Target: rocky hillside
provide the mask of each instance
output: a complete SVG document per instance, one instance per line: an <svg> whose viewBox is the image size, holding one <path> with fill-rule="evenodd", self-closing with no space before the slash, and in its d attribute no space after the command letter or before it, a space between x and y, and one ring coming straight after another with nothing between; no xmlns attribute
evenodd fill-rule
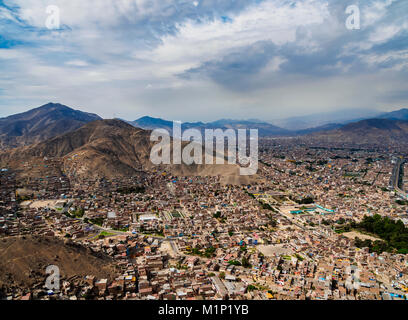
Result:
<svg viewBox="0 0 408 320"><path fill-rule="evenodd" d="M44 141L48 139L77 129L87 123L101 119L99 116L72 109L66 106L59 104L50 103L43 106L25 112L0 119L0 149L14 148Z"/></svg>
<svg viewBox="0 0 408 320"><path fill-rule="evenodd" d="M61 161L61 171L71 177L80 178L89 177L96 178L113 178L136 175L142 172L165 170L177 176L228 176L227 181L238 183L249 183L248 177L240 177L238 165L184 165L169 165L155 166L150 160L150 153L154 143L150 141L150 131L143 130L119 120L100 120L85 125L74 131L31 146L18 148L7 152L0 153L0 166L24 171L23 163L37 163L45 158L53 158ZM42 168L47 170L52 168ZM46 175L46 171L41 174Z"/></svg>

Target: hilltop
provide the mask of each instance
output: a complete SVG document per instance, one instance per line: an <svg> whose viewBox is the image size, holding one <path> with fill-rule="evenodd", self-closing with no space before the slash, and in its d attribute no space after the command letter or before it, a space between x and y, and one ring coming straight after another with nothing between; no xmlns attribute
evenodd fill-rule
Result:
<svg viewBox="0 0 408 320"><path fill-rule="evenodd" d="M169 172L177 176L220 176L227 177L226 181L233 183L249 183L251 178L239 176L239 169L238 165L194 165L168 165L154 166L150 160L150 153L154 143L150 141L150 131L137 128L120 120L99 120L87 124L76 130L34 145L23 147L0 153L0 166L11 168L27 174L22 163L39 163L40 174L45 175L52 169L41 165L41 161L45 158L51 158L59 160L61 164L61 171L71 177L84 178L114 178L138 175L144 172L161 170Z"/></svg>
<svg viewBox="0 0 408 320"><path fill-rule="evenodd" d="M285 136L292 133L288 130L284 129L268 123L257 120L238 120L223 119L207 123L199 122L190 122L182 123L182 130L186 130L192 128L200 130L202 133L206 129L221 129L223 130L232 129L236 130L241 129L258 129L259 133L259 136ZM143 117L137 120L129 122L133 126L148 130L161 129L168 130L171 134L173 127L173 121L164 120L159 118Z"/></svg>
<svg viewBox="0 0 408 320"><path fill-rule="evenodd" d="M0 149L13 148L37 143L62 134L75 130L87 123L102 119L97 115L75 110L61 104L49 103L38 108L33 109L23 113L17 114L4 118L0 118Z"/></svg>
<svg viewBox="0 0 408 320"><path fill-rule="evenodd" d="M360 145L364 144L369 145L393 145L397 143L408 143L408 121L404 121L384 119L369 119L353 123L348 124L338 129L320 132L319 133L311 134L309 137L330 143L331 142L339 142Z"/></svg>
<svg viewBox="0 0 408 320"><path fill-rule="evenodd" d="M1 255L0 264L0 288L4 286L9 288L15 286L22 288L30 288L37 283L44 283L46 276L46 267L50 265L57 265L60 270L61 276L66 278L74 276L78 276L83 277L87 275L94 275L100 278L107 278L112 280L116 277L112 259L108 256L101 254L92 253L89 249L72 243L70 244L54 237L36 236L19 237L5 238L0 241L0 251Z"/></svg>

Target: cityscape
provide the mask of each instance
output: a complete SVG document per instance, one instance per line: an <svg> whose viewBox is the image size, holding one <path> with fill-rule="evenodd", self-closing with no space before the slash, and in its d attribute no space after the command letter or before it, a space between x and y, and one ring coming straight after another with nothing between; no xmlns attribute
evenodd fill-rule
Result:
<svg viewBox="0 0 408 320"><path fill-rule="evenodd" d="M244 301L369 300L408 301L408 46L407 3L401 0L370 0L360 6L349 1L302 0L289 2L281 0L245 1L117 1L81 2L5 0L0 2L0 301L169 301L157 315L173 315L170 301L187 303L179 311L189 317L195 311L187 308L189 301L238 301L236 315L247 315L249 310Z"/></svg>
<svg viewBox="0 0 408 320"><path fill-rule="evenodd" d="M148 169L139 163L133 170L133 174L110 167L86 171L87 160L98 147L99 139L106 149L116 136L99 132L106 126L109 132L121 125L128 130L145 131L118 120L96 120L68 133L44 142L1 153L1 201L2 273L3 295L9 299L88 299L203 300L220 299L243 300L296 300L300 299L405 300L407 292L408 208L405 143L397 147L374 145L369 148L357 145L316 142L317 136L259 138L259 168L256 176L246 177L224 167L217 171L206 172L215 164L185 176L182 169L169 166L155 166ZM44 281L48 265L60 266L62 284L56 289L48 289ZM56 104L49 104L28 112L32 115L41 111L50 114L70 108ZM86 141L83 145L63 147L64 151L54 150L53 143L63 146L74 137L78 141ZM109 164L108 155L116 159L115 151L106 150L90 161L99 163L100 156ZM31 251L43 252L48 244L53 250L32 256ZM139 138L134 144L141 147L145 143ZM105 169L115 172L110 176L104 175ZM11 270L11 261L19 261ZM91 130L87 137L82 134Z"/></svg>

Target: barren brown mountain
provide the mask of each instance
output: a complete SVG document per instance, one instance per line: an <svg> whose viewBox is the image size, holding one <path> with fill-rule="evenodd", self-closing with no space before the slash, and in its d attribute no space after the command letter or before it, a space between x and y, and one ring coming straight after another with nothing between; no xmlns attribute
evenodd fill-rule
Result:
<svg viewBox="0 0 408 320"><path fill-rule="evenodd" d="M71 243L64 243L64 240L52 237L38 236L25 236L19 237L3 238L0 242L0 289L3 285L11 288L14 285L19 287L28 288L37 283L44 283L46 276L46 267L50 265L56 265L59 267L61 276L67 278L77 275L81 277L88 275L94 275L99 278L107 278L113 280L116 276L112 260L109 256L94 253L82 246Z"/></svg>
<svg viewBox="0 0 408 320"><path fill-rule="evenodd" d="M143 130L132 126L120 120L100 120L85 125L74 131L31 146L19 148L0 153L0 166L24 171L22 163L40 163L45 158L59 159L61 163L61 171L71 177L99 177L112 178L136 175L143 171L155 171L162 170L167 171L177 176L222 176L224 182L235 183L248 183L257 176L249 178L239 175L239 167L235 165L193 165L189 166L184 164L155 166L150 160L150 154L153 144L150 140L150 131ZM44 167L43 171L48 169Z"/></svg>
<svg viewBox="0 0 408 320"><path fill-rule="evenodd" d="M329 143L348 143L358 145L385 145L408 144L408 121L404 121L384 119L369 119L346 125L339 129L317 133L309 136L310 138Z"/></svg>
<svg viewBox="0 0 408 320"><path fill-rule="evenodd" d="M60 104L50 103L26 112L0 119L0 149L4 149L24 146L43 141L50 138L72 131L90 122L101 119L98 115L92 114L75 110Z"/></svg>

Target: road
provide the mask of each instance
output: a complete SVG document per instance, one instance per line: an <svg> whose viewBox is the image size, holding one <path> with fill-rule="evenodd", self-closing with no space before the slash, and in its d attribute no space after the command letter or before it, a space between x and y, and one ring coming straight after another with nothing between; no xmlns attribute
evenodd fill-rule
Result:
<svg viewBox="0 0 408 320"><path fill-rule="evenodd" d="M406 161L407 160L400 158L398 158L396 163L393 169L390 181L390 187L394 188L398 195L408 198L408 194L399 188L399 180L401 172L400 173L401 165L403 165Z"/></svg>

